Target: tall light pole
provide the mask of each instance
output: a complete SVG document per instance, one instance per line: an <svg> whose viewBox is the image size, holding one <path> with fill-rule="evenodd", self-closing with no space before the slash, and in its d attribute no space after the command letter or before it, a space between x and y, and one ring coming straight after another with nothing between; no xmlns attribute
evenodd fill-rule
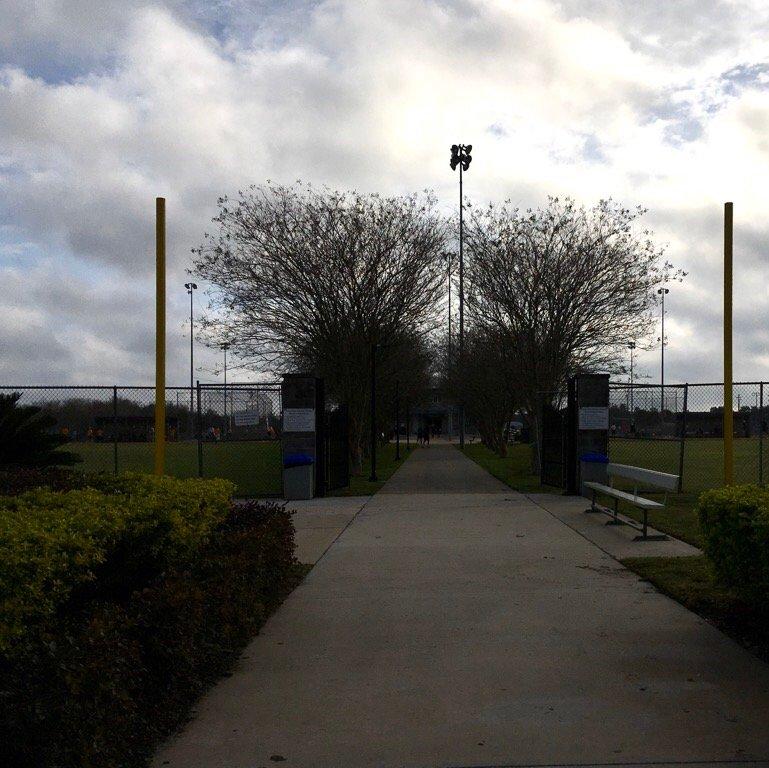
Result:
<svg viewBox="0 0 769 768"><path fill-rule="evenodd" d="M669 292L669 288L658 288L657 292L662 298L661 325L661 335L660 339L661 345L661 405L660 416L662 417L664 410L664 353L666 344L665 329L665 297Z"/></svg>
<svg viewBox="0 0 769 768"><path fill-rule="evenodd" d="M194 366L193 333L194 329L193 322L193 292L199 287L193 282L185 283L185 287L190 297L190 435L192 438L193 432L194 394Z"/></svg>
<svg viewBox="0 0 769 768"><path fill-rule="evenodd" d="M454 171L459 165L459 195L460 199L459 222L459 321L460 325L459 332L459 370L461 378L463 369L464 357L464 297L463 274L464 270L463 259L463 171L467 171L472 160L471 153L473 145L454 144L451 148L450 166ZM460 408L460 449L464 448L465 413L464 402L464 392L462 392Z"/></svg>
<svg viewBox="0 0 769 768"><path fill-rule="evenodd" d="M452 332L451 328L452 318L451 289L452 267L452 254L448 251L445 255L447 264L448 280L448 358L449 374L450 372L452 346Z"/></svg>
<svg viewBox="0 0 769 768"><path fill-rule="evenodd" d="M631 432L634 432L634 387L633 389L634 381L634 352L636 348L636 343L631 341L627 345L630 352L630 420Z"/></svg>
<svg viewBox="0 0 769 768"><path fill-rule="evenodd" d="M225 437L229 431L229 426L227 406L227 352L231 345L229 342L221 343L221 348L224 354L224 409Z"/></svg>

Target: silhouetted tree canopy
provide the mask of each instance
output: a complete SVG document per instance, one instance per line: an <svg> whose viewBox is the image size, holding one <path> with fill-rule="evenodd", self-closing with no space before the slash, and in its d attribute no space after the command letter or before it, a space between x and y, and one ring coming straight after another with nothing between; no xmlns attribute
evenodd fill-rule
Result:
<svg viewBox="0 0 769 768"><path fill-rule="evenodd" d="M229 342L244 365L277 372L310 371L325 379L328 394L349 404L354 447L361 450L366 422L371 344L377 344L380 375L400 375L404 392L426 378L420 341L437 326L445 283L440 258L447 239L447 225L435 208L435 200L429 193L391 197L314 188L308 185L281 186L268 183L240 192L236 200L220 198L217 229L195 253L194 273L212 284L210 311L204 321L204 334L211 343Z"/></svg>

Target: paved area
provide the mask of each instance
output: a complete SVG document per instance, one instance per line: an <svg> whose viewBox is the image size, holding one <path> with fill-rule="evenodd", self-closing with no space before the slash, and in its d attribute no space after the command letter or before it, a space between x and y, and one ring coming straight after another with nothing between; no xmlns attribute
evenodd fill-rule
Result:
<svg viewBox="0 0 769 768"><path fill-rule="evenodd" d="M532 503L541 507L583 537L616 559L635 557L651 557L662 556L667 557L700 555L701 551L695 547L677 539L637 541L638 531L629 525L621 526L607 525L608 517L601 513L584 513L590 506L590 502L583 497L548 494L533 494L528 497ZM652 536L660 533L650 526L647 532Z"/></svg>
<svg viewBox="0 0 769 768"><path fill-rule="evenodd" d="M702 620L660 594L550 512L500 484L450 446L435 446L415 452L380 493L366 504L247 649L236 671L201 700L195 720L156 757L156 766L251 768L271 765L329 767L507 766L569 764L694 764L769 765L769 668Z"/></svg>
<svg viewBox="0 0 769 768"><path fill-rule="evenodd" d="M355 516L371 498L370 496L352 496L350 497L329 497L306 500L286 501L286 507L293 512L292 516L296 531L296 556L301 563L312 564L317 562Z"/></svg>

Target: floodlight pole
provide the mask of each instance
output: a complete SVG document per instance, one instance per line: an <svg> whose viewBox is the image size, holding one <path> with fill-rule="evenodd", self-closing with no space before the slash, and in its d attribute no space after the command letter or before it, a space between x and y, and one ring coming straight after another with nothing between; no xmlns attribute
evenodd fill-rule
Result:
<svg viewBox="0 0 769 768"><path fill-rule="evenodd" d="M154 416L155 432L154 471L155 475L162 476L165 472L165 367L166 345L166 233L165 198L160 197L156 199L156 360L155 383L155 412Z"/></svg>
<svg viewBox="0 0 769 768"><path fill-rule="evenodd" d="M462 379L464 371L464 291L463 234L463 171L469 168L472 159L471 155L472 145L457 144L451 146L451 157L450 166L454 171L459 165L459 193L460 199L459 222L459 356L458 372L460 379L460 449L464 449L465 423L464 386Z"/></svg>
<svg viewBox="0 0 769 768"><path fill-rule="evenodd" d="M225 433L225 437L229 430L229 424L227 406L227 351L231 345L226 342L221 345L224 355L224 366L223 370L224 374L224 411Z"/></svg>
<svg viewBox="0 0 769 768"><path fill-rule="evenodd" d="M726 202L724 208L724 407L723 411L724 473L724 485L731 485L734 481L733 434L733 388L732 321L733 259L733 202Z"/></svg>
<svg viewBox="0 0 769 768"><path fill-rule="evenodd" d="M465 424L464 381L464 305L463 264L463 166L460 162L459 169L459 191L460 199L459 222L459 369L461 393L460 414L460 432L459 436L460 450L464 449Z"/></svg>
<svg viewBox="0 0 769 768"><path fill-rule="evenodd" d="M636 347L636 342L629 342L628 347L630 351L630 419L631 431L633 431L634 419L634 351Z"/></svg>
<svg viewBox="0 0 769 768"><path fill-rule="evenodd" d="M194 431L193 427L194 423L194 396L195 392L194 381L194 357L193 340L194 336L193 313L193 292L198 288L194 282L184 283L190 298L190 414L189 418L190 428L190 435L192 436Z"/></svg>
<svg viewBox="0 0 769 768"><path fill-rule="evenodd" d="M664 354L666 341L665 336L665 295L669 293L669 288L658 288L657 293L662 296L661 335L661 400L660 419L664 418L663 414L664 410Z"/></svg>

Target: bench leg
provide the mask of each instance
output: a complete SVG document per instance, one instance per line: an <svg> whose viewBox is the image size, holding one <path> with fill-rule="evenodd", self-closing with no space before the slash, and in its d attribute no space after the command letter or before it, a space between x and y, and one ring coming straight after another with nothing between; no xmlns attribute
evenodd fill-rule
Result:
<svg viewBox="0 0 769 768"><path fill-rule="evenodd" d="M634 541L666 541L669 537L663 534L648 535L648 510L644 509L643 512L644 514L642 531L642 535L634 537Z"/></svg>
<svg viewBox="0 0 769 768"><path fill-rule="evenodd" d="M592 493L591 504L590 508L586 509L584 513L594 513L602 511L596 508L596 490L592 488Z"/></svg>
<svg viewBox="0 0 769 768"><path fill-rule="evenodd" d="M613 518L608 521L605 525L624 525L624 522L618 519L618 499L614 498Z"/></svg>

